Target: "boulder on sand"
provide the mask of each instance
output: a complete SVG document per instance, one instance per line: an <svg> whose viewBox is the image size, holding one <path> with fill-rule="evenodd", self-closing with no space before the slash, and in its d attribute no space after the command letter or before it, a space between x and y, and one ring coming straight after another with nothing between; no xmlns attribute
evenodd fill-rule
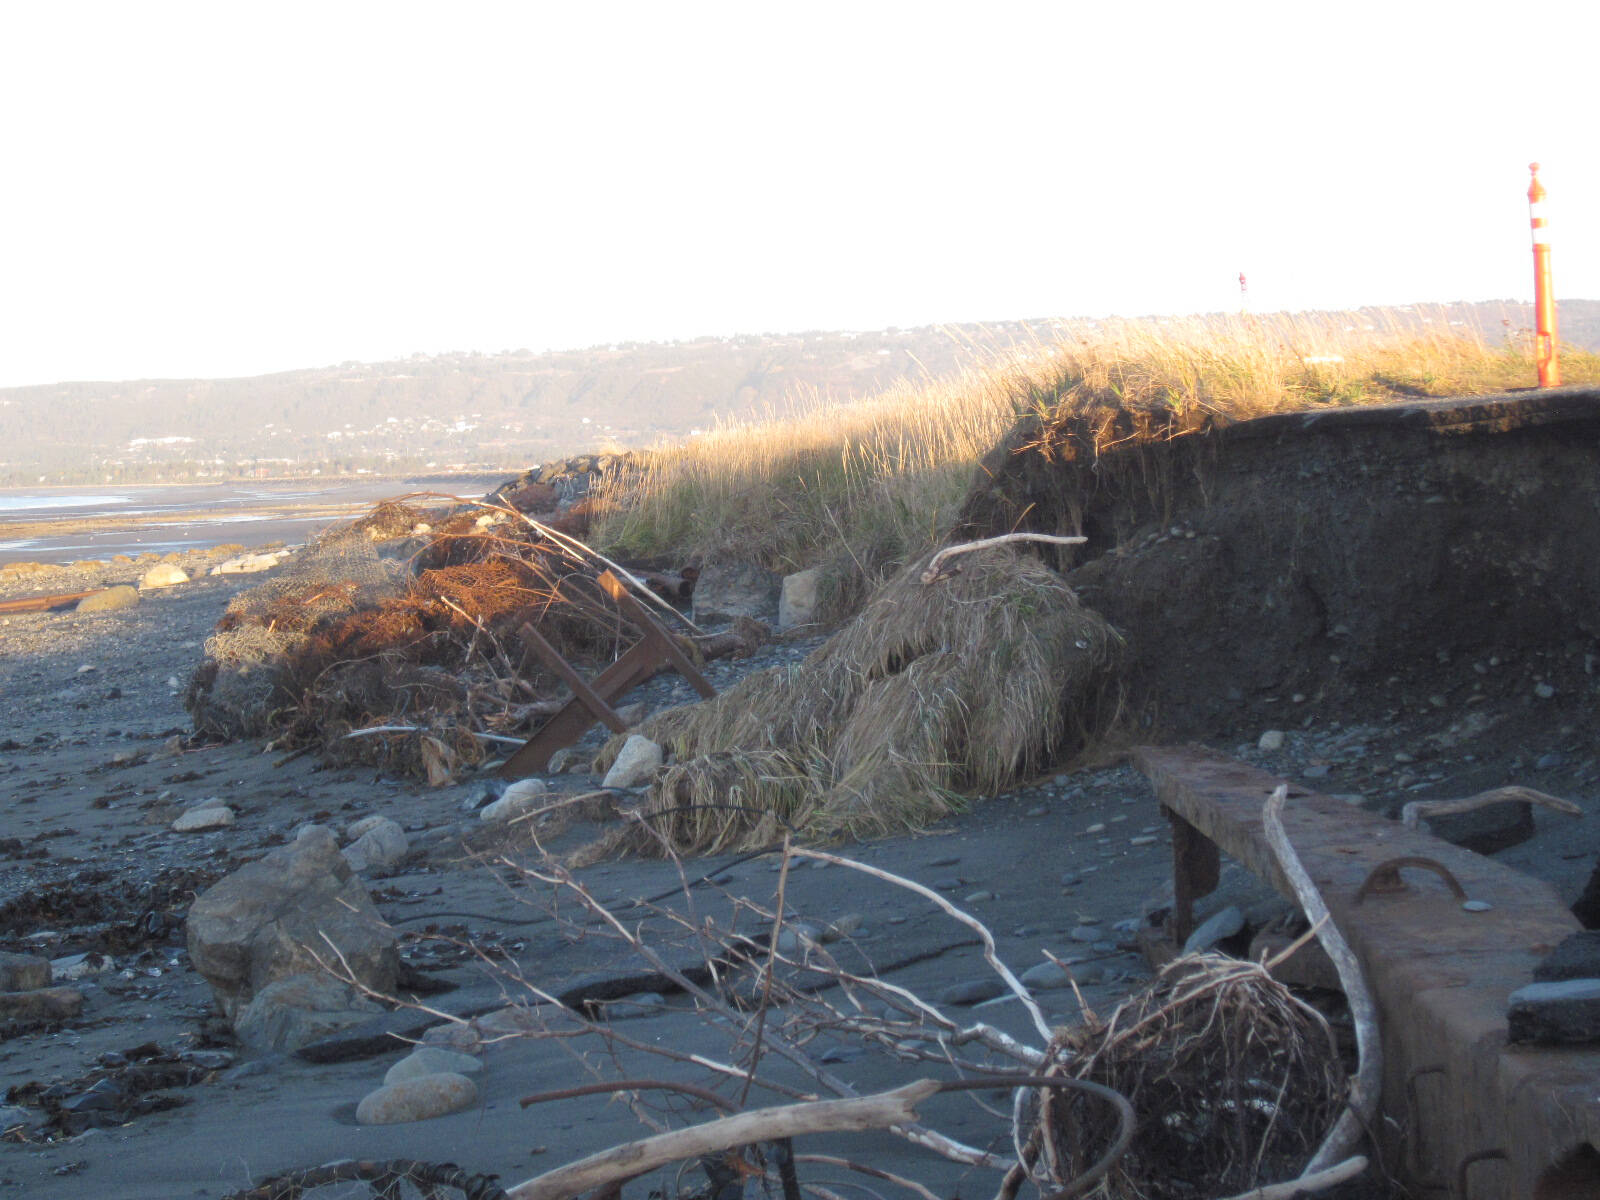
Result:
<svg viewBox="0 0 1600 1200"><path fill-rule="evenodd" d="M362 884L343 855L331 830L312 826L302 837L225 877L194 901L186 923L188 951L195 969L211 984L222 1012L231 1020L268 984L293 974L326 974L322 963L342 962L363 985L386 994L394 989L399 963L395 933L381 919Z"/></svg>

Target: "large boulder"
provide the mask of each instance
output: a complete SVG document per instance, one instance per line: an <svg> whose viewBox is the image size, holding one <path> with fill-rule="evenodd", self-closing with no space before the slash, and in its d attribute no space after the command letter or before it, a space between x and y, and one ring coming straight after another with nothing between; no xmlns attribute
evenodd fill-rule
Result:
<svg viewBox="0 0 1600 1200"><path fill-rule="evenodd" d="M386 994L394 989L399 963L395 933L382 920L330 830L312 826L295 843L278 849L225 877L195 900L187 920L187 947L195 969L211 984L222 1012L232 1021L266 985L294 974L327 974L323 965L339 962L367 987Z"/></svg>
<svg viewBox="0 0 1600 1200"><path fill-rule="evenodd" d="M372 1019L380 1006L360 996L355 989L325 974L294 974L265 985L238 1014L234 1029L241 1042L250 1048L265 1051L290 1052Z"/></svg>

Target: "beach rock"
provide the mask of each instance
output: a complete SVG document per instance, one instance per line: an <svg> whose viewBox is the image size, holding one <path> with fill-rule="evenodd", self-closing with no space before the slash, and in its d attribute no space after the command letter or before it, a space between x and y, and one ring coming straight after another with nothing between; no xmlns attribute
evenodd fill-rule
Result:
<svg viewBox="0 0 1600 1200"><path fill-rule="evenodd" d="M1586 930L1571 934L1555 947L1534 969L1534 980L1541 982L1554 982L1572 979L1600 977L1600 930Z"/></svg>
<svg viewBox="0 0 1600 1200"><path fill-rule="evenodd" d="M1285 743L1285 733L1280 730L1272 729L1263 732L1258 739L1258 747L1261 751L1270 752L1281 750Z"/></svg>
<svg viewBox="0 0 1600 1200"><path fill-rule="evenodd" d="M52 980L52 968L50 960L37 956L0 951L0 992L16 992L48 987Z"/></svg>
<svg viewBox="0 0 1600 1200"><path fill-rule="evenodd" d="M988 977L980 977L951 985L939 992L937 1002L941 1005L973 1005L999 996L1006 990L999 979Z"/></svg>
<svg viewBox="0 0 1600 1200"><path fill-rule="evenodd" d="M703 564L694 585L693 616L696 621L729 619L741 616L766 619L776 612L781 582L776 574L748 561L712 559Z"/></svg>
<svg viewBox="0 0 1600 1200"><path fill-rule="evenodd" d="M37 1021L58 1021L75 1019L81 1014L84 998L82 993L72 987L45 987L27 990L0 992L0 1020Z"/></svg>
<svg viewBox="0 0 1600 1200"><path fill-rule="evenodd" d="M822 568L815 567L784 577L782 581L778 610L778 630L783 631L814 622L819 600L819 589L822 578Z"/></svg>
<svg viewBox="0 0 1600 1200"><path fill-rule="evenodd" d="M487 822L498 822L509 821L524 813L540 807L548 802L549 789L543 780L530 778L516 781L506 788L500 797L480 810L480 818Z"/></svg>
<svg viewBox="0 0 1600 1200"><path fill-rule="evenodd" d="M93 951L50 960L51 982L59 984L79 980L111 969L113 962L107 955Z"/></svg>
<svg viewBox="0 0 1600 1200"><path fill-rule="evenodd" d="M1032 966L1020 976L1020 981L1027 987L1034 990L1047 990L1066 987L1072 982L1073 976L1063 967L1054 962L1046 961Z"/></svg>
<svg viewBox="0 0 1600 1200"><path fill-rule="evenodd" d="M393 870L409 853L409 843L402 827L391 818L378 817L341 853L356 873Z"/></svg>
<svg viewBox="0 0 1600 1200"><path fill-rule="evenodd" d="M420 1046L390 1067L384 1077L384 1084L389 1085L434 1074L447 1073L468 1076L482 1072L482 1062L474 1056L448 1050L434 1046Z"/></svg>
<svg viewBox="0 0 1600 1200"><path fill-rule="evenodd" d="M74 611L82 613L113 611L136 606L140 599L137 589L130 585L118 585L93 593L78 601Z"/></svg>
<svg viewBox="0 0 1600 1200"><path fill-rule="evenodd" d="M211 984L221 1009L231 1019L272 981L294 974L322 972L317 959L328 960L335 946L356 978L380 994L393 991L399 964L395 934L378 915L364 887L326 828L313 826L290 845L280 847L218 881L192 904L186 924L188 950L193 967Z"/></svg>
<svg viewBox="0 0 1600 1200"><path fill-rule="evenodd" d="M244 554L226 560L212 567L208 573L213 576L220 575L257 573L275 568L279 563L282 555L275 553L264 553L260 554Z"/></svg>
<svg viewBox="0 0 1600 1200"><path fill-rule="evenodd" d="M628 737L602 782L604 788L627 788L641 786L649 782L655 772L661 766L664 757L662 747L644 736L635 734Z"/></svg>
<svg viewBox="0 0 1600 1200"><path fill-rule="evenodd" d="M1183 953L1195 953L1210 950L1218 943L1238 933L1245 926L1245 914L1239 907L1230 905L1210 917L1196 927L1184 943Z"/></svg>
<svg viewBox="0 0 1600 1200"><path fill-rule="evenodd" d="M173 822L171 828L177 832L197 832L217 829L233 825L236 819L236 814L228 805L207 804L189 809L180 814Z"/></svg>
<svg viewBox="0 0 1600 1200"><path fill-rule="evenodd" d="M367 1095L357 1106L356 1119L361 1125L380 1125L415 1122L458 1112L475 1105L479 1096L476 1085L466 1076L451 1072L440 1072L385 1085Z"/></svg>
<svg viewBox="0 0 1600 1200"><path fill-rule="evenodd" d="M1555 1044L1585 1043L1600 1040L1600 978L1582 978L1551 982L1535 982L1514 991L1509 998L1508 1029L1510 1041Z"/></svg>
<svg viewBox="0 0 1600 1200"><path fill-rule="evenodd" d="M547 769L549 774L554 775L589 771L592 762L584 752L572 747L558 749L551 757Z"/></svg>
<svg viewBox="0 0 1600 1200"><path fill-rule="evenodd" d="M169 563L158 563L145 572L138 585L140 590L151 590L169 587L189 582L191 577L179 566Z"/></svg>
<svg viewBox="0 0 1600 1200"><path fill-rule="evenodd" d="M345 828L344 835L347 842L354 842L371 830L387 821L392 823L392 819L378 814L373 814L359 819L353 822Z"/></svg>
<svg viewBox="0 0 1600 1200"><path fill-rule="evenodd" d="M260 990L234 1021L235 1032L243 1044L255 1050L290 1052L371 1019L378 1006L362 998L355 990L328 975L303 973L277 979Z"/></svg>

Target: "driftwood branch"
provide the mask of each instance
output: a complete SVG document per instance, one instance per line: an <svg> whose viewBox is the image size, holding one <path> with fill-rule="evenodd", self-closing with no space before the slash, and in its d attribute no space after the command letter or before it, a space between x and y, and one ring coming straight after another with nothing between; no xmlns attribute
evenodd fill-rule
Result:
<svg viewBox="0 0 1600 1200"><path fill-rule="evenodd" d="M936 553L920 576L921 584L930 585L945 574L942 563L957 555L1011 542L1028 541L1065 545L1083 544L1088 540L1082 536L1063 536L1024 532L1015 532L946 547Z"/></svg>
<svg viewBox="0 0 1600 1200"><path fill-rule="evenodd" d="M1316 1172L1308 1172L1291 1181L1264 1186L1227 1198L1227 1200L1289 1200L1322 1192L1358 1176L1366 1170L1368 1163L1367 1157L1358 1155Z"/></svg>
<svg viewBox="0 0 1600 1200"><path fill-rule="evenodd" d="M1473 811L1499 803L1525 802L1542 806L1569 815L1582 816L1582 808L1567 800L1525 787L1513 785L1488 790L1461 799L1412 801L1403 806L1401 814L1402 823L1408 828L1416 828L1421 819Z"/></svg>
<svg viewBox="0 0 1600 1200"><path fill-rule="evenodd" d="M506 1193L512 1200L566 1200L617 1180L631 1178L670 1163L752 1143L824 1132L857 1131L890 1128L916 1121L916 1105L941 1089L935 1080L918 1080L892 1091L852 1099L820 1101L755 1110L644 1139L613 1148L516 1185Z"/></svg>
<svg viewBox="0 0 1600 1200"><path fill-rule="evenodd" d="M1344 1111L1302 1173L1302 1178L1321 1171L1348 1157L1374 1120L1381 1090L1382 1052L1378 1031L1376 1004L1358 959L1333 921L1326 904L1288 838L1281 818L1288 791L1286 784L1278 786L1267 801L1262 812L1266 838L1310 923L1318 929L1318 939L1336 968L1347 999L1356 1035L1359 1064Z"/></svg>

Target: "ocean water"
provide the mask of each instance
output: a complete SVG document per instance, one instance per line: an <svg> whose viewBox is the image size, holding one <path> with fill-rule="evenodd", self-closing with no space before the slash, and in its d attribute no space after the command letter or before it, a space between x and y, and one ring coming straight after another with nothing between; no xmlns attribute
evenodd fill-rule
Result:
<svg viewBox="0 0 1600 1200"><path fill-rule="evenodd" d="M0 562L19 561L65 562L205 548L226 542L254 547L274 542L301 543L332 522L358 515L377 501L416 492L434 491L465 497L483 496L512 475L506 474L440 479L365 479L313 482L156 485L146 486L0 489Z"/></svg>

